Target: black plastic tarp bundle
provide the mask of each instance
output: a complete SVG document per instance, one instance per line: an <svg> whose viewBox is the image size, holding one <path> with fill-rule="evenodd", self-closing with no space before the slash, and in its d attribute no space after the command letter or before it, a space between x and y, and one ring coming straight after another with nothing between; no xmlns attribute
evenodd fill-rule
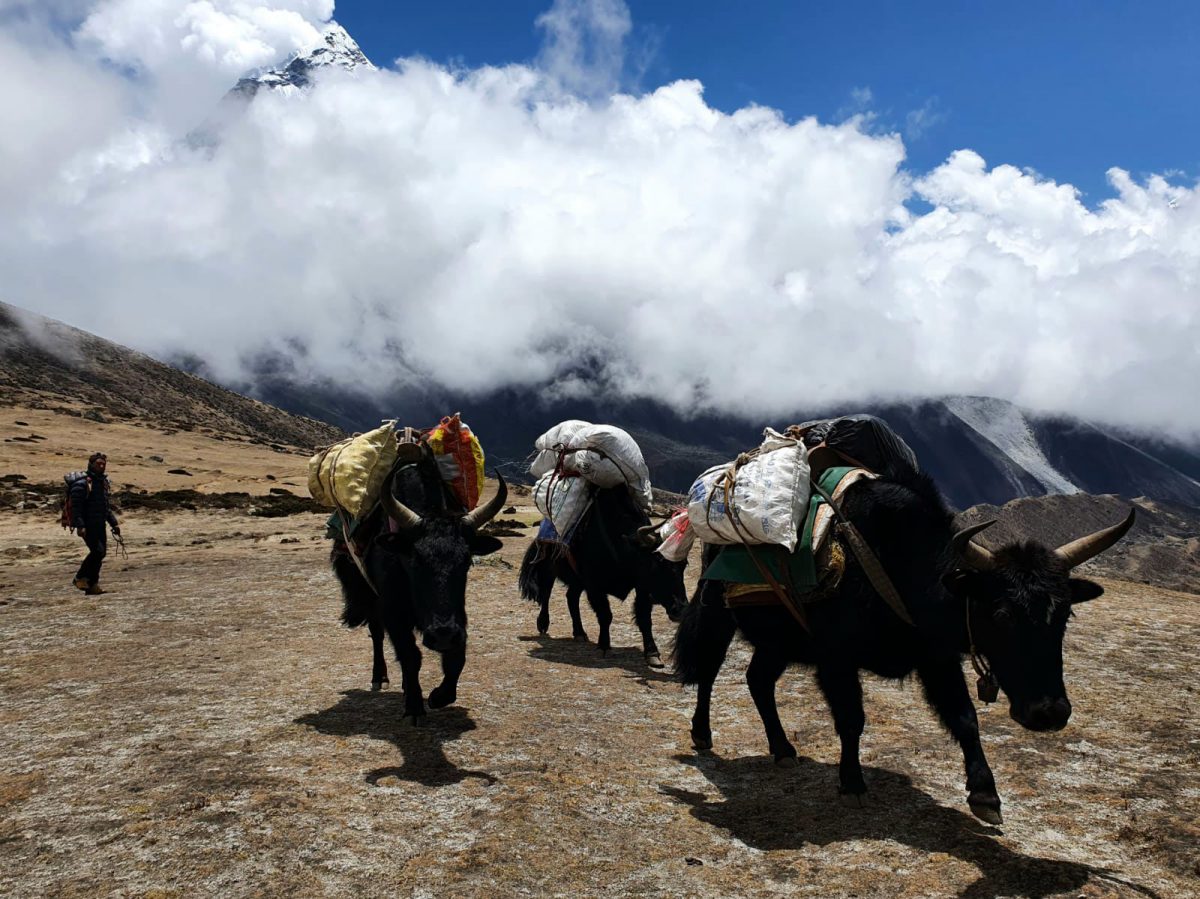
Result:
<svg viewBox="0 0 1200 899"><path fill-rule="evenodd" d="M915 453L883 419L867 414L854 414L836 418L810 421L793 427L803 434L802 440L809 449L822 443L872 471L882 472L892 465L905 466L915 471L919 469Z"/></svg>

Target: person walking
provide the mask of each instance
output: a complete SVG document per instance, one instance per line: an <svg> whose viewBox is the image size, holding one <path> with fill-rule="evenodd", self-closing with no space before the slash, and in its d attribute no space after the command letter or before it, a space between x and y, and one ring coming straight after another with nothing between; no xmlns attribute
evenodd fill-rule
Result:
<svg viewBox="0 0 1200 899"><path fill-rule="evenodd" d="M118 520L110 507L109 498L111 486L106 474L107 456L98 452L89 457L86 477L76 480L70 487L70 498L73 527L84 541L89 551L82 563L73 581L74 586L89 595L99 595L107 592L98 586L100 570L107 551L106 524L111 526L114 535L119 538L121 533Z"/></svg>

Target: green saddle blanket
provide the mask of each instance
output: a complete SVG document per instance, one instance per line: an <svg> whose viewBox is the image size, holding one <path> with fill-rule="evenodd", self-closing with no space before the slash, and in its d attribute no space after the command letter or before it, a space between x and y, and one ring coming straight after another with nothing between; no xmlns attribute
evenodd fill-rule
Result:
<svg viewBox="0 0 1200 899"><path fill-rule="evenodd" d="M326 521L325 539L330 539L338 541L345 541L347 534L352 541L356 536L359 527L365 519L352 517L340 510L335 510ZM343 528L343 520L345 521L345 532Z"/></svg>
<svg viewBox="0 0 1200 899"><path fill-rule="evenodd" d="M765 581L755 559L779 582L792 585L797 591L804 592L816 586L819 581L812 544L814 525L818 508L826 501L817 491L813 491L796 550L789 554L785 547L774 545L756 545L751 548L741 545L723 546L715 559L702 574L701 578L745 584L760 584ZM850 467L830 467L819 478L820 487L831 495L842 479L854 469Z"/></svg>

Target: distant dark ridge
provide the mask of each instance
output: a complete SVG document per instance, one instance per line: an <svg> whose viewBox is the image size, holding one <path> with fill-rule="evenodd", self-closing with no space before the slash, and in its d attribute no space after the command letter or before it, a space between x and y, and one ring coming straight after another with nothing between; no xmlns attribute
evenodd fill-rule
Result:
<svg viewBox="0 0 1200 899"><path fill-rule="evenodd" d="M763 426L783 427L806 420L866 411L884 418L914 450L919 461L954 507L966 508L979 503L1002 504L1017 497L1045 495L1047 488L1029 471L954 414L942 398L902 403L849 403L839 408L804 408L753 423L730 415L706 414L686 416L654 400L624 400L599 386L571 399L547 400L545 389L508 387L473 396L430 387L389 390L384 402L357 389L330 382L300 385L286 360L274 358L262 365L254 393L282 408L322 418L354 431L376 426L381 418L398 418L404 423L428 427L447 412L461 411L484 445L489 472L496 467L511 481L529 481L527 463L535 438L559 421L575 418L617 425L629 431L641 447L656 487L684 493L702 471L760 443ZM1145 496L1200 510L1200 484L1190 472L1200 472L1200 447L1174 444L1167 440L1119 434L1082 422L1025 413L1045 458L1085 493Z"/></svg>
<svg viewBox="0 0 1200 899"><path fill-rule="evenodd" d="M154 424L186 430L204 429L243 436L260 443L308 450L344 437L341 429L321 421L296 415L234 392L160 362L148 356L48 318L0 303L0 403L55 408L55 400L92 407L92 416L146 420Z"/></svg>

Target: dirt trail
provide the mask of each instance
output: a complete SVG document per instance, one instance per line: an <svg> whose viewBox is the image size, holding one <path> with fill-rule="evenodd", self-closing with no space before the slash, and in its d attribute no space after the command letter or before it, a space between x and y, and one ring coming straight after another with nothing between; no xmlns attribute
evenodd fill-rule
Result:
<svg viewBox="0 0 1200 899"><path fill-rule="evenodd" d="M1198 894L1200 715L1194 686L1200 619L1194 596L1108 581L1109 595L1080 609L1067 637L1067 673L1076 712L1069 729L1055 736L1025 733L997 706L983 711L985 742L1005 804L1006 825L996 829L974 819L966 808L960 757L912 685L866 682L869 721L862 754L872 792L867 810L845 809L836 798L836 736L810 677L791 671L781 685L781 714L803 755L798 769L776 770L742 680L747 654L738 647L716 687L714 754L696 755L686 739L693 694L643 666L635 627L619 606L611 655L571 641L562 596L556 596L550 637L534 638L535 607L518 599L514 580L525 540L517 537L472 571L470 650L458 706L430 714L425 728L402 726L399 690L369 693L369 638L338 626L339 603L317 514L263 521L238 512L197 512L128 515L129 558L106 563L106 597L86 598L67 585L82 548L41 514L0 514L0 895L819 896L1181 896ZM426 688L436 683L437 657L426 654ZM659 609L655 628L666 639L671 628Z"/></svg>
<svg viewBox="0 0 1200 899"><path fill-rule="evenodd" d="M369 693L369 638L339 627L340 600L327 564L322 515L256 518L246 510L130 511L122 517L131 555L105 563L106 596L86 598L68 586L83 546L59 528L47 498L34 496L0 511L0 895L819 896L1200 896L1200 712L1195 691L1200 614L1195 596L1110 580L1106 597L1082 607L1067 636L1067 675L1076 712L1069 728L1057 736L1025 733L997 706L982 711L985 742L1005 805L1004 828L984 826L966 808L960 756L911 685L866 681L868 724L862 755L872 793L867 810L843 808L836 795L837 739L810 676L791 671L781 684L781 715L804 757L796 770L775 769L742 678L748 654L736 646L716 688L714 754L696 755L686 737L694 694L643 666L636 629L618 604L612 654L572 641L562 594L556 596L550 637L534 637L535 608L517 598L516 572L535 513L514 491L513 538L472 571L470 645L458 706L432 713L422 729L402 725L399 690ZM303 494L304 457L216 434L122 422L98 423L37 408L0 409L0 477L22 474L28 483L54 482L95 448L106 448L117 488L267 491L276 484ZM437 656L427 655L425 687L437 682ZM665 648L672 628L658 610L655 625Z"/></svg>

